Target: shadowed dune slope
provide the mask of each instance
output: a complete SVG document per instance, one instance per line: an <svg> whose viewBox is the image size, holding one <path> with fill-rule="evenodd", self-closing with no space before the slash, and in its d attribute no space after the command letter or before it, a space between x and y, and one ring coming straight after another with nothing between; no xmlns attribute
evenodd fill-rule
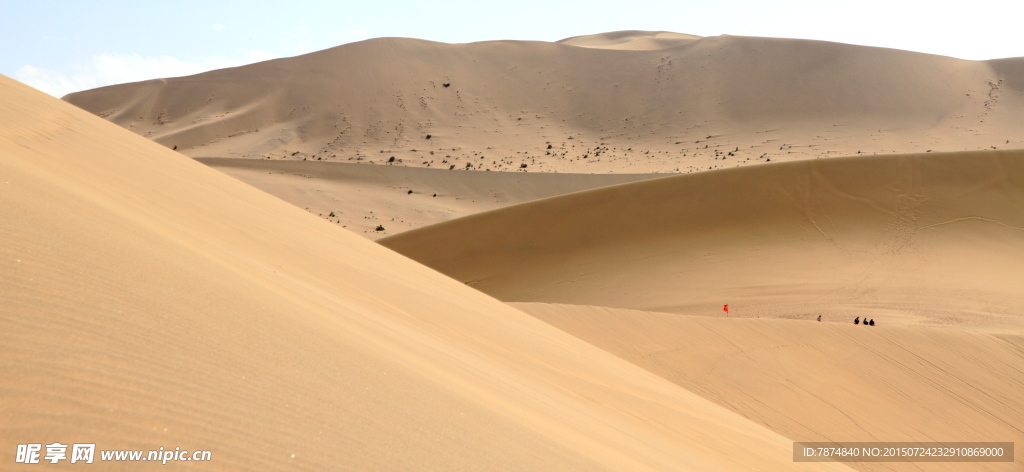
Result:
<svg viewBox="0 0 1024 472"><path fill-rule="evenodd" d="M198 161L350 230L374 239L480 212L558 195L615 184L661 177L656 174L582 174L507 172L455 172L447 170L392 166L363 165L334 162L308 161L282 161L228 158L197 158Z"/></svg>
<svg viewBox="0 0 1024 472"><path fill-rule="evenodd" d="M370 39L304 55L189 76L111 86L70 94L64 100L192 157L232 157L323 160L384 163L394 156L407 166L510 171L528 163L530 171L608 173L688 172L825 156L1024 147L1019 124L1024 118L1024 92L1019 71L1022 59L981 62L886 49L814 41L731 36L698 38L670 33L629 31L569 39L562 43L509 41L451 44L399 38Z"/></svg>
<svg viewBox="0 0 1024 472"><path fill-rule="evenodd" d="M913 441L1016 442L1015 463L970 464L962 463L850 463L853 468L866 471L880 470L983 470L1006 471L1021 470L1024 461L1018 447L1024 440L1024 406L1019 397L1024 388L1024 337L1017 335L974 333L957 330L916 327L856 326L844 319L838 323L786 320L712 318L586 306L529 303L514 303L516 307L677 384L798 441Z"/></svg>
<svg viewBox="0 0 1024 472"><path fill-rule="evenodd" d="M730 305L732 316L808 318L823 314L845 317L866 316L884 319L886 324L962 325L981 330L1024 332L1024 274L1018 263L1024 255L1024 151L902 155L805 161L672 177L620 185L551 198L463 218L382 239L378 242L502 300L583 304L691 314L721 315L724 303Z"/></svg>
<svg viewBox="0 0 1024 472"><path fill-rule="evenodd" d="M1 462L12 464L16 444L36 442L95 442L98 449L156 449L160 447L213 451L209 470L582 470L790 469L791 445L787 439L508 306L244 184L5 77L0 77L0 364Z"/></svg>

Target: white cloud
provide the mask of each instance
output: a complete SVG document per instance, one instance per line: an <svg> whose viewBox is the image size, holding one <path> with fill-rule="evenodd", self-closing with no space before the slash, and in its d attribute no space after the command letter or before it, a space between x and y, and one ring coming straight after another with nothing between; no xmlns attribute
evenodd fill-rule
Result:
<svg viewBox="0 0 1024 472"><path fill-rule="evenodd" d="M98 80L103 83L115 83L132 82L159 77L174 77L194 74L204 71L204 67L199 64L180 60L170 56L144 57L137 54L128 55L110 54L100 54L92 58L93 69Z"/></svg>
<svg viewBox="0 0 1024 472"><path fill-rule="evenodd" d="M55 71L38 68L30 65L26 65L15 71L14 78L30 86L54 96L59 97L71 92L96 87L96 83L88 78L79 76L69 77Z"/></svg>
<svg viewBox="0 0 1024 472"><path fill-rule="evenodd" d="M20 81L54 96L60 97L73 92L109 85L160 78L185 76L216 69L231 67L272 59L280 56L267 51L251 50L242 57L210 57L198 62L185 61L169 56L146 57L135 54L128 55L118 54L101 54L92 57L90 65L69 74L25 64L13 76Z"/></svg>
<svg viewBox="0 0 1024 472"><path fill-rule="evenodd" d="M223 24L221 24L217 23L212 26L213 30L222 30L226 28Z"/></svg>

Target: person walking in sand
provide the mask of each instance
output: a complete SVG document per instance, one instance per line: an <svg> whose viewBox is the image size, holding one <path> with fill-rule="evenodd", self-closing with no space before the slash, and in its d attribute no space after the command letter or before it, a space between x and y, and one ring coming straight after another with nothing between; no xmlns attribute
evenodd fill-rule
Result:
<svg viewBox="0 0 1024 472"><path fill-rule="evenodd" d="M874 326L875 324L872 318L869 323L871 325L869 326Z"/></svg>
<svg viewBox="0 0 1024 472"><path fill-rule="evenodd" d="M821 322L822 316L820 315L818 315L817 320L819 322Z"/></svg>
<svg viewBox="0 0 1024 472"><path fill-rule="evenodd" d="M854 323L856 325L860 323L860 319L859 316L855 318Z"/></svg>

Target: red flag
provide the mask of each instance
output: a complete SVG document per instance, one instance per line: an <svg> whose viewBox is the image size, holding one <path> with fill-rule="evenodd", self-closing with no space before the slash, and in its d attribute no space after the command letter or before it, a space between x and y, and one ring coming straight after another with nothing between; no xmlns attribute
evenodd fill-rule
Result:
<svg viewBox="0 0 1024 472"><path fill-rule="evenodd" d="M724 312L728 313L729 312L729 308L728 304L725 304L723 308Z"/></svg>

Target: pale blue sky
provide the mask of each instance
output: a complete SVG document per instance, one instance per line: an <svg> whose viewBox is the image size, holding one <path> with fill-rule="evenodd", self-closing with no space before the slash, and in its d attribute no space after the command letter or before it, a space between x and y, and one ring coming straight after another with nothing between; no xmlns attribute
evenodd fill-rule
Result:
<svg viewBox="0 0 1024 472"><path fill-rule="evenodd" d="M373 37L400 36L447 42L466 42L503 39L552 41L571 36L628 29L665 30L706 36L724 34L815 39L896 48L977 60L1024 55L1024 41L1019 32L1024 0L973 2L878 0L721 0L715 1L613 0L570 1L526 0L495 2L453 0L429 2L391 1L182 1L170 2L122 1L0 1L0 72L58 96L77 90L123 82L182 75L273 58L301 54Z"/></svg>

